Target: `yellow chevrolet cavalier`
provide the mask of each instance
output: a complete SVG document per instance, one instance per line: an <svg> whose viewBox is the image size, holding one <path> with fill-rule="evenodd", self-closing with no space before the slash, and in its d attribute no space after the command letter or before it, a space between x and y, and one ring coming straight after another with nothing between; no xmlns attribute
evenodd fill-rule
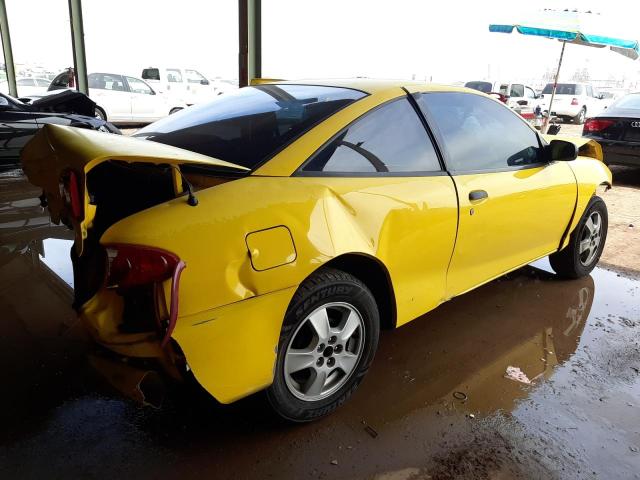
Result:
<svg viewBox="0 0 640 480"><path fill-rule="evenodd" d="M43 188L53 220L72 226L77 235L71 254L74 267L75 308L97 342L122 355L158 358L173 373L191 371L199 383L219 401L227 404L264 388L273 408L286 419L305 422L329 413L349 398L366 373L375 354L380 329L399 327L448 300L548 254L553 268L561 276L574 278L589 274L600 258L607 232L607 209L596 188L612 184L599 144L583 138L546 140L503 104L472 90L425 84L361 81L284 82L247 87L149 125L130 138L48 124L23 150L23 167L31 182Z"/></svg>

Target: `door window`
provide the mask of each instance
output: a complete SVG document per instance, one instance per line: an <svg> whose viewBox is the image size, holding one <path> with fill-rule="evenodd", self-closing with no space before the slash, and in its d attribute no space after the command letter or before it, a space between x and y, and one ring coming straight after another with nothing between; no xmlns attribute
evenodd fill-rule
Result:
<svg viewBox="0 0 640 480"><path fill-rule="evenodd" d="M89 88L101 89L105 90L118 91L126 91L123 77L119 75L111 74L96 73L88 75L88 80Z"/></svg>
<svg viewBox="0 0 640 480"><path fill-rule="evenodd" d="M182 75L181 70L177 69L168 69L166 70L167 76L167 81L171 83L182 83Z"/></svg>
<svg viewBox="0 0 640 480"><path fill-rule="evenodd" d="M139 79L132 77L126 77L127 82L129 86L129 88L132 93L152 95L153 91L146 83Z"/></svg>
<svg viewBox="0 0 640 480"><path fill-rule="evenodd" d="M510 95L512 97L524 97L524 85L520 84L514 84L511 86Z"/></svg>
<svg viewBox="0 0 640 480"><path fill-rule="evenodd" d="M516 114L504 105L476 94L458 93L430 93L416 95L417 103L425 114L431 118L443 138L444 146L448 155L448 167L454 171L476 171L499 170L536 164L540 162L541 154L540 142L536 133Z"/></svg>
<svg viewBox="0 0 640 480"><path fill-rule="evenodd" d="M207 79L201 74L198 72L194 70L185 70L185 75L188 83L194 83L199 84L203 83L203 81L208 83Z"/></svg>
<svg viewBox="0 0 640 480"><path fill-rule="evenodd" d="M361 173L432 172L440 170L438 158L433 145L418 115L407 99L403 98L386 104L363 116L344 130L320 151L301 169L306 172Z"/></svg>
<svg viewBox="0 0 640 480"><path fill-rule="evenodd" d="M525 88L525 97L531 99L535 99L535 93L532 88L526 87Z"/></svg>

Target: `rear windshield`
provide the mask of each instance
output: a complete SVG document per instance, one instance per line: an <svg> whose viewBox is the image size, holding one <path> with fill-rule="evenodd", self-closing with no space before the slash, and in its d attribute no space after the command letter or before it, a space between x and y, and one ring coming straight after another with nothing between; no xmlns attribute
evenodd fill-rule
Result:
<svg viewBox="0 0 640 480"><path fill-rule="evenodd" d="M563 95L581 95L583 92L583 86L578 84L557 83L556 94ZM552 94L553 88L553 84L547 84L541 93L546 94Z"/></svg>
<svg viewBox="0 0 640 480"><path fill-rule="evenodd" d="M246 87L218 97L214 100L181 111L152 124L137 132L134 136L182 148L254 169L312 127L342 108L365 96L364 92L344 88L302 85L263 85L252 87Z"/></svg>
<svg viewBox="0 0 640 480"><path fill-rule="evenodd" d="M160 73L158 68L146 68L148 69L143 69L142 74L142 79L149 80L160 80Z"/></svg>
<svg viewBox="0 0 640 480"><path fill-rule="evenodd" d="M492 88L492 84L488 82L480 81L472 81L467 83L466 82L465 87L480 91L486 93L487 93L491 92Z"/></svg>
<svg viewBox="0 0 640 480"><path fill-rule="evenodd" d="M614 108L633 109L640 109L640 94L629 94L615 101L610 107L610 109L616 107Z"/></svg>

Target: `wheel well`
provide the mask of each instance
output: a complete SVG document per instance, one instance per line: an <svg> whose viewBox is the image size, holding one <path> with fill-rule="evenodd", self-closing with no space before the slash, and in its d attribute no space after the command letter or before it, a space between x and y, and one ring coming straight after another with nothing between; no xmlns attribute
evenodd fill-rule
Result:
<svg viewBox="0 0 640 480"><path fill-rule="evenodd" d="M362 254L344 254L329 261L323 265L341 270L350 274L356 277L366 285L372 293L376 301L380 315L381 328L386 329L391 329L395 328L396 322L396 310L395 297L390 277L385 266L376 259L370 256Z"/></svg>

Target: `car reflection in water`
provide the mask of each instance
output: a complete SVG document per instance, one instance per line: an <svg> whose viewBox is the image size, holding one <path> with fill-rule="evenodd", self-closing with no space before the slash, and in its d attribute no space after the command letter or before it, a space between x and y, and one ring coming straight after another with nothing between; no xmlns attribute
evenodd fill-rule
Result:
<svg viewBox="0 0 640 480"><path fill-rule="evenodd" d="M332 416L305 428L284 428L266 415L259 398L249 398L230 406L223 406L183 384L169 394L160 410L136 407L122 398L121 394L157 406L161 404L160 376L97 352L78 325L71 307L71 264L68 256L72 235L65 227L53 226L37 200L39 193L20 177L0 177L0 312L0 362L21 366L2 369L1 382L8 387L0 398L1 419L8 433L3 443L12 442L24 421L36 432L50 432L60 422L73 424L74 436L40 438L37 449L45 459L51 442L62 442L67 448L82 450L81 443L111 433L110 427L92 417L98 397L110 399L98 407L108 425L119 425L112 441L147 448L139 460L143 464L163 465L167 438L172 438L170 450L174 454L191 452L194 447L223 454L216 460L208 456L193 460L204 464L215 463L220 479L238 472L238 468L255 468L255 451L277 473L275 460L294 449L313 451L344 445L360 443L364 423L375 427L377 448L393 448L393 443L401 441L406 423L429 426L441 410L461 410L478 414L512 410L531 388L503 377L508 366L518 367L535 383L547 378L575 352L591 308L594 294L593 277L566 282L543 270L528 266L439 307L424 317L397 330L383 333L372 370L352 399ZM294 458L293 470L301 474L311 468L308 455L300 455L300 465ZM83 456L83 462L101 461L105 452ZM453 392L464 393L465 403L455 399ZM61 464L60 469L73 467L73 462ZM28 468L38 470L37 462Z"/></svg>

